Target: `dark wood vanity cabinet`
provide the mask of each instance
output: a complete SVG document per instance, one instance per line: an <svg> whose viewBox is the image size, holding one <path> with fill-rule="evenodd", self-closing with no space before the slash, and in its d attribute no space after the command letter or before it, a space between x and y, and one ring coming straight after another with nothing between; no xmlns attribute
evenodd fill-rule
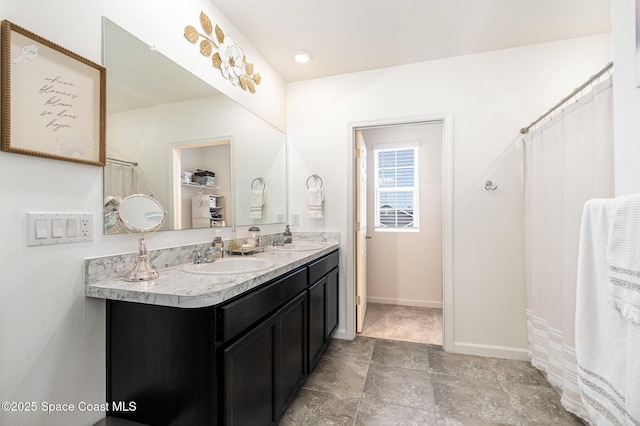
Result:
<svg viewBox="0 0 640 426"><path fill-rule="evenodd" d="M216 306L192 309L168 307L111 300L107 300L107 401L116 401L110 407L109 415L152 425L276 425L291 401L324 350L338 323L338 252L335 251L315 261ZM134 402L135 409L124 411L124 404Z"/></svg>

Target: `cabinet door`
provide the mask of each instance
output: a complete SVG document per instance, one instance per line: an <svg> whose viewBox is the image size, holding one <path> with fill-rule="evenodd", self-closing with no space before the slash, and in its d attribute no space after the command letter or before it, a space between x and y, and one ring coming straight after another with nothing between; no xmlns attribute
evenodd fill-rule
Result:
<svg viewBox="0 0 640 426"><path fill-rule="evenodd" d="M307 304L307 293L303 293L287 304L278 314L276 321L276 403L275 407L278 420L283 415L284 410L305 378L306 372L306 326Z"/></svg>
<svg viewBox="0 0 640 426"><path fill-rule="evenodd" d="M275 322L272 317L224 350L223 363L224 387L223 392L224 408L224 424L241 426L252 425L260 426L274 424L273 408L274 402L273 388L274 366L274 342L276 329Z"/></svg>
<svg viewBox="0 0 640 426"><path fill-rule="evenodd" d="M325 276L309 288L309 372L314 368L320 356L325 348L326 340L326 327L325 312L326 290L327 279Z"/></svg>
<svg viewBox="0 0 640 426"><path fill-rule="evenodd" d="M338 278L338 268L336 268L327 274L326 295L326 334L327 340L334 333L337 328L339 319L338 316L338 302L339 304L338 287L339 283Z"/></svg>
<svg viewBox="0 0 640 426"><path fill-rule="evenodd" d="M224 350L222 373L224 377L224 425L269 425L279 418L306 376L306 329L307 295L304 291L264 322Z"/></svg>

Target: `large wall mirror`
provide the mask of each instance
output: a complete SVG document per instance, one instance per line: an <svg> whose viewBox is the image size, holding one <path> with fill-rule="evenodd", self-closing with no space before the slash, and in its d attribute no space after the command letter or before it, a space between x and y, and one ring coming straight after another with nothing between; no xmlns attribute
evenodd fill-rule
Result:
<svg viewBox="0 0 640 426"><path fill-rule="evenodd" d="M173 230L238 225L281 223L286 219L286 142L284 134L108 19L103 18L103 62L107 70L107 161L104 178L105 211L110 211L118 200L135 193L150 195L167 208L168 213L163 230ZM110 231L105 220L105 233Z"/></svg>

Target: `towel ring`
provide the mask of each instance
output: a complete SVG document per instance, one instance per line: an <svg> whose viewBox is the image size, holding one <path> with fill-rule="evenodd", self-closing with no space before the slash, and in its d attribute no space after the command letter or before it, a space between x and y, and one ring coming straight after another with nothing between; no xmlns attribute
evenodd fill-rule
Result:
<svg viewBox="0 0 640 426"><path fill-rule="evenodd" d="M316 174L312 174L314 175L309 176L306 182L306 185L308 189L310 189L309 185L309 181L313 178L315 180L319 180L320 182L320 187L318 188L322 188L323 184L322 178L318 175Z"/></svg>
<svg viewBox="0 0 640 426"><path fill-rule="evenodd" d="M262 177L258 177L253 180L251 184L251 188L252 190L256 190L256 188L254 188L254 184L257 182L263 183L262 184L262 190L265 190L266 188L266 184L263 178Z"/></svg>

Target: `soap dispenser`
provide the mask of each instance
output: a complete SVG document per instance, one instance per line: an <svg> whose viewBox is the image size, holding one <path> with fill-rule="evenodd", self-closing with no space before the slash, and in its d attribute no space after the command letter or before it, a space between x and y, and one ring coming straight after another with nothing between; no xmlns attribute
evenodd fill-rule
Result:
<svg viewBox="0 0 640 426"><path fill-rule="evenodd" d="M292 241L292 234L290 230L290 226L286 224L286 228L283 234L284 239L284 243L291 243Z"/></svg>
<svg viewBox="0 0 640 426"><path fill-rule="evenodd" d="M220 230L216 230L212 245L216 249L215 256L218 260L219 259L224 257L224 244L221 237L220 232Z"/></svg>
<svg viewBox="0 0 640 426"><path fill-rule="evenodd" d="M257 226L253 226L249 228L249 235L247 239L247 243L253 247L259 247L260 245L260 230Z"/></svg>

